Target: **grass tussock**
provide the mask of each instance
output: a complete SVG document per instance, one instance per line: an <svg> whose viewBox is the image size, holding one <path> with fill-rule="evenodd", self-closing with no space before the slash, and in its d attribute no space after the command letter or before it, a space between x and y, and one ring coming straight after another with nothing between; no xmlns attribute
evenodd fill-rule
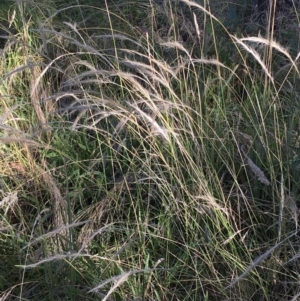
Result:
<svg viewBox="0 0 300 301"><path fill-rule="evenodd" d="M295 48L298 42L285 31L298 22L296 1L288 7L289 23L282 16L282 6L259 12L246 1L244 7L222 0L218 5L213 1L106 1L100 6L94 0L70 4L55 0L46 3L17 1L6 5L1 20L0 102L0 157L0 230L0 300L181 300L296 300L299 295L299 236L298 231L299 161L299 57Z"/></svg>

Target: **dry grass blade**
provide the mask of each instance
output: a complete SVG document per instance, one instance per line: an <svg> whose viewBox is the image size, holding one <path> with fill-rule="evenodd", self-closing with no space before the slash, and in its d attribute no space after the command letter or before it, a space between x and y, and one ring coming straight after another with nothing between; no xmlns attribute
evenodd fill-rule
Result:
<svg viewBox="0 0 300 301"><path fill-rule="evenodd" d="M300 300L298 298L300 295L300 293L298 293L289 301L295 301Z"/></svg>
<svg viewBox="0 0 300 301"><path fill-rule="evenodd" d="M293 233L282 241L278 243L263 254L254 260L248 267L245 272L232 282L225 288L225 290L230 288L233 287L233 286L244 278L256 267L263 261L276 249L287 240L291 238L296 234L294 233Z"/></svg>
<svg viewBox="0 0 300 301"><path fill-rule="evenodd" d="M38 143L32 140L21 137L12 137L4 136L6 137L1 137L0 140L1 143L19 143L24 144L28 146L34 146L38 147L42 146ZM1 129L1 125L0 127Z"/></svg>
<svg viewBox="0 0 300 301"><path fill-rule="evenodd" d="M41 76L40 76L42 72L40 67L38 66L30 66L32 78L31 76L30 88L31 100L33 107L38 118L41 123L42 128L45 130L49 130L50 128L47 124L47 120L43 111L41 107L41 102L40 104L41 99L46 98L47 94L45 88L42 84L41 80Z"/></svg>
<svg viewBox="0 0 300 301"><path fill-rule="evenodd" d="M97 291L106 285L111 282L118 281L120 279L124 279L125 277L125 281L129 276L139 273L144 273L145 271L146 270L134 270L127 272L117 276L112 277L106 280L96 287L89 291L90 292L95 292ZM152 270L148 270L146 271L151 271Z"/></svg>
<svg viewBox="0 0 300 301"><path fill-rule="evenodd" d="M145 113L140 109L137 106L129 104L130 106L136 110L139 114L139 116L142 116L152 127L153 131L155 135L159 135L164 138L167 142L170 142L170 139L167 130L165 129L161 126L150 116Z"/></svg>
<svg viewBox="0 0 300 301"><path fill-rule="evenodd" d="M13 112L13 111L19 107L19 104L16 104L12 106L8 109L3 112L0 117L0 124L3 124Z"/></svg>
<svg viewBox="0 0 300 301"><path fill-rule="evenodd" d="M202 6L192 1L186 0L181 0L181 2L185 3L189 6L194 7L196 7L202 11L206 14L211 18L218 22L220 21L212 14L212 13L207 10Z"/></svg>
<svg viewBox="0 0 300 301"><path fill-rule="evenodd" d="M285 201L284 188L284 182L283 175L281 175L280 190L281 195L280 202L279 223L278 221L278 239L280 242L281 238L282 228L283 214L283 210Z"/></svg>
<svg viewBox="0 0 300 301"><path fill-rule="evenodd" d="M10 298L10 293L13 291L14 287L13 287L9 289L4 292L0 295L0 301L5 301L9 296Z"/></svg>
<svg viewBox="0 0 300 301"><path fill-rule="evenodd" d="M151 280L153 275L153 271L151 271L148 279L146 288L144 294L144 296L146 296L148 291L149 291L151 284ZM160 258L155 264L153 270L155 270L160 263L164 261L164 258Z"/></svg>
<svg viewBox="0 0 300 301"><path fill-rule="evenodd" d="M83 221L81 222L73 223L68 225L64 225L52 231L46 233L42 235L30 242L24 247L23 246L22 250L30 247L35 245L39 242L42 241L63 231L69 230L69 229L80 226L84 225L89 222L87 221Z"/></svg>
<svg viewBox="0 0 300 301"><path fill-rule="evenodd" d="M37 262L32 264L22 265L15 265L18 267L25 269L31 269L41 265L45 263L60 260L69 260L73 258L82 257L91 257L91 255L87 254L80 254L76 252L77 253L58 254L56 254L53 256L45 258ZM109 259L105 257L97 256L98 259L106 260L110 260Z"/></svg>
<svg viewBox="0 0 300 301"><path fill-rule="evenodd" d="M108 300L111 294L121 285L125 282L132 273L130 272L126 273L125 273L121 275L117 278L116 279L114 284L110 289L106 295L102 300L103 301L104 301Z"/></svg>
<svg viewBox="0 0 300 301"><path fill-rule="evenodd" d="M102 301L106 301L112 293L132 275L134 275L140 273L148 273L157 270L156 268L152 268L154 269L137 270L133 270L122 274L117 276L111 277L111 278L106 280L102 283L96 287L89 291L89 293L94 292L96 292L101 288L111 282L115 282L114 284L103 299L102 300Z"/></svg>
<svg viewBox="0 0 300 301"><path fill-rule="evenodd" d="M288 51L278 43L273 40L266 39L261 37L247 37L245 38L241 38L240 41L248 41L260 43L267 45L277 50L286 56L292 64L299 76L299 71L297 66L295 62L296 62L297 59L294 61Z"/></svg>
<svg viewBox="0 0 300 301"><path fill-rule="evenodd" d="M117 198L122 192L127 191L128 183L134 179L134 175L130 173L126 175L123 179L119 181L115 181L112 189L108 191L107 195L98 202L89 206L78 216L77 215L77 220L83 219L88 219L89 222L81 228L77 241L77 243L80 247L80 252L83 250L88 250L89 244L92 239L97 235L102 233L110 229L113 223L107 223L107 213L111 205L111 204L115 204ZM106 225L103 227L101 226L106 219Z"/></svg>
<svg viewBox="0 0 300 301"><path fill-rule="evenodd" d="M15 204L17 204L18 200L17 192L12 192L14 193L10 193L1 200L3 201L0 201L0 208L1 208L5 207L4 216L6 216L9 210L12 209Z"/></svg>
<svg viewBox="0 0 300 301"><path fill-rule="evenodd" d="M289 260L284 264L288 264L293 261L300 258L300 253L299 253L295 255Z"/></svg>
<svg viewBox="0 0 300 301"><path fill-rule="evenodd" d="M274 83L274 79L267 67L261 58L258 52L251 47L246 44L241 40L243 39L239 39L233 36L233 38L236 42L236 43L241 45L246 51L253 55L253 56L260 65L261 66L263 70L270 79L273 85Z"/></svg>
<svg viewBox="0 0 300 301"><path fill-rule="evenodd" d="M59 229L62 225L66 225L68 221L68 208L66 200L63 197L56 183L49 170L45 161L42 162L45 170L41 170L41 173L45 183L48 185L49 191L51 194L53 198L53 206L54 222L54 226ZM64 227L63 226L61 231L56 230L58 234L61 234L65 238L68 234L68 230ZM58 250L62 251L62 246L57 246Z"/></svg>
<svg viewBox="0 0 300 301"><path fill-rule="evenodd" d="M82 245L78 252L79 253L80 253L87 248L89 244L93 239L96 236L103 233L103 232L108 231L110 230L113 224L114 223L109 223L111 224L106 225L98 230L97 231L93 231L90 229L86 230L87 228L86 226L85 230L87 231L81 231L81 234L84 233L86 234L84 238L82 238L83 235L80 236L78 240L78 244ZM89 233L93 233L90 235L89 237ZM91 229L91 226L90 227Z"/></svg>
<svg viewBox="0 0 300 301"><path fill-rule="evenodd" d="M294 219L296 228L296 233L298 230L298 221L299 209L293 197L292 196L288 196L285 200L285 206L288 210L291 215L292 218Z"/></svg>
<svg viewBox="0 0 300 301"><path fill-rule="evenodd" d="M270 186L270 181L268 180L264 174L264 172L249 158L243 149L242 147L241 149L251 170L258 178L259 181L264 184L268 186L269 184Z"/></svg>

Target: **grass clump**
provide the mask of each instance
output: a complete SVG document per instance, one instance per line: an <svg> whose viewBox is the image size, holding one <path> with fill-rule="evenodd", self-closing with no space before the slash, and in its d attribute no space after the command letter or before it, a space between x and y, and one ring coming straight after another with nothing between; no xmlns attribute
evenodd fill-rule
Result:
<svg viewBox="0 0 300 301"><path fill-rule="evenodd" d="M299 294L298 267L298 236L299 154L298 57L277 39L276 17L269 18L264 35L257 33L245 36L249 29L242 27L235 33L223 14L249 15L249 7L237 11L225 2L219 5L187 1L135 1L123 2L105 1L101 7L94 2L68 4L58 3L15 2L9 9L14 15L7 27L8 36L2 51L1 71L1 161L0 241L1 259L0 282L1 300L286 300L295 300Z"/></svg>

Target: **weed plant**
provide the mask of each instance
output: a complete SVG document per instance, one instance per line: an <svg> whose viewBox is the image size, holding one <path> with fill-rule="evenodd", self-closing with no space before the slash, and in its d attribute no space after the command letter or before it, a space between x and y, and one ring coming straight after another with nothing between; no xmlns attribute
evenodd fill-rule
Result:
<svg viewBox="0 0 300 301"><path fill-rule="evenodd" d="M15 1L4 9L1 23L4 41L0 64L1 135L0 154L1 187L0 216L0 300L109 300L148 301L229 300L297 300L300 294L298 217L300 161L299 135L300 127L298 39L289 32L299 27L296 3L289 7L290 19L280 19L280 12L271 14L266 11L261 19L255 18L251 7L237 8L224 1L152 0L110 1L74 1L73 5L60 1L32 1Z"/></svg>

